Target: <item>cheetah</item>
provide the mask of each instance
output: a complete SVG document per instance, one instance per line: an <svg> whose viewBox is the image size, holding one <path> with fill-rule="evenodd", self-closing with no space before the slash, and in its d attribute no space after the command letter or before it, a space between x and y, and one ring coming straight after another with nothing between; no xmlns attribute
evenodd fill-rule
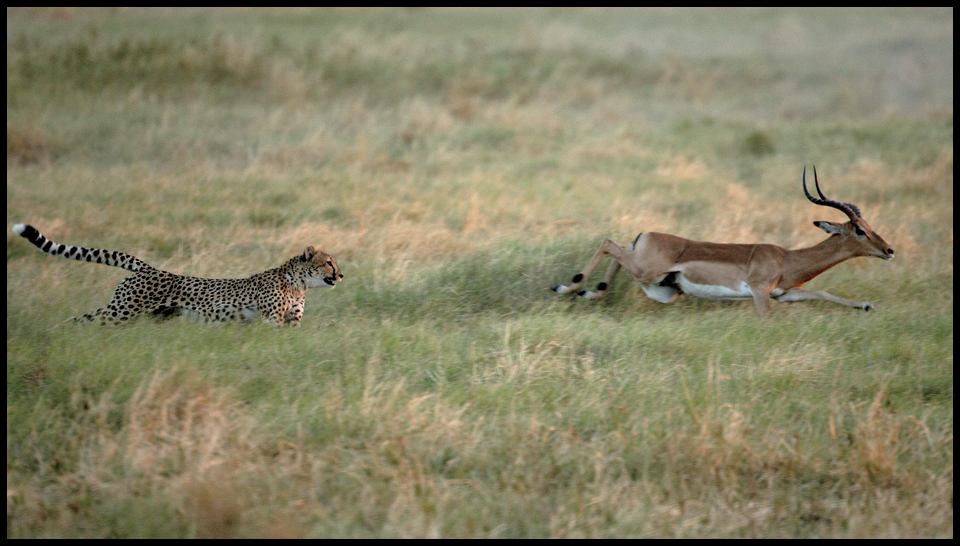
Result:
<svg viewBox="0 0 960 546"><path fill-rule="evenodd" d="M30 225L15 224L12 231L25 238L44 252L54 256L119 267L136 273L120 282L109 305L90 314L74 317L73 321L98 321L102 324L120 325L146 313L162 321L182 314L193 320L208 323L221 323L236 320L247 324L260 316L265 322L280 326L287 324L299 325L304 311L305 293L308 288L319 287L334 288L343 277L334 257L311 246L279 267L246 278L234 279L211 279L183 276L156 269L132 255L121 252L64 245L51 241Z"/></svg>

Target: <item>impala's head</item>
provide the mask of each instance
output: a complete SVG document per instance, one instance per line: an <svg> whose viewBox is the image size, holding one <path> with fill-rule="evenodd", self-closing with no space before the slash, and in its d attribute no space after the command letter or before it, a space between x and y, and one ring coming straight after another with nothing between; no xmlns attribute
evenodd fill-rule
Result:
<svg viewBox="0 0 960 546"><path fill-rule="evenodd" d="M805 195L814 204L835 208L845 213L850 221L843 223L837 223L825 221L817 221L813 224L829 234L839 236L844 239L844 245L860 256L871 256L888 260L894 258L894 249L878 234L872 229L862 217L860 211L856 205L849 203L843 203L827 199L820 190L814 166L815 186L820 199L814 198L807 189L805 182L805 166L802 181Z"/></svg>

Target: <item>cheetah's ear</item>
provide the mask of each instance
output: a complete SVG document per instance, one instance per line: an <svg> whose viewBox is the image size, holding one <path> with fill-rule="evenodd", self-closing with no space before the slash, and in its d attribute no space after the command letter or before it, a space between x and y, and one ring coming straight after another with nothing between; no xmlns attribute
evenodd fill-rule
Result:
<svg viewBox="0 0 960 546"><path fill-rule="evenodd" d="M313 246L308 246L305 250L302 256L302 261L308 262L318 253Z"/></svg>

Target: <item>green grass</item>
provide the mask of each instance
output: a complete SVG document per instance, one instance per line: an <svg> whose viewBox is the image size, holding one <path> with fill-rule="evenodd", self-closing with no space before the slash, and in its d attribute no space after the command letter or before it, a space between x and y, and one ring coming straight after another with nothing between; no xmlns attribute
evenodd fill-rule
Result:
<svg viewBox="0 0 960 546"><path fill-rule="evenodd" d="M7 232L7 537L953 537L953 83L943 66L952 62L952 10L267 10L37 9L7 11L7 223L30 222L56 242L120 250L177 274L235 278L263 271L314 245L336 255L346 277L335 291L309 291L302 327L278 330L265 325L203 327L181 319L106 329L63 322L105 304L126 271L49 257ZM722 242L768 242L795 249L822 240L814 220L838 220L837 213L809 205L799 187L800 170L815 162L826 195L858 204L869 224L897 250L894 261L855 259L825 273L807 286L875 304L871 314L816 301L778 305L761 321L751 303L717 303L685 297L668 306L651 301L622 273L602 302L559 297L547 288L570 280L606 236L625 243L644 230Z"/></svg>

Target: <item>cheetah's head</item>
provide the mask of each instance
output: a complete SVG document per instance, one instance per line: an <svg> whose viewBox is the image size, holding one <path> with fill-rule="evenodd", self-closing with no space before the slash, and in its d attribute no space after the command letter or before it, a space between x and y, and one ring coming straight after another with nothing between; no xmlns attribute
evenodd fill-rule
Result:
<svg viewBox="0 0 960 546"><path fill-rule="evenodd" d="M315 249L313 246L308 246L301 257L302 261L308 263L308 276L306 283L308 287L323 287L334 288L339 281L344 277L340 270L334 257L320 250Z"/></svg>

